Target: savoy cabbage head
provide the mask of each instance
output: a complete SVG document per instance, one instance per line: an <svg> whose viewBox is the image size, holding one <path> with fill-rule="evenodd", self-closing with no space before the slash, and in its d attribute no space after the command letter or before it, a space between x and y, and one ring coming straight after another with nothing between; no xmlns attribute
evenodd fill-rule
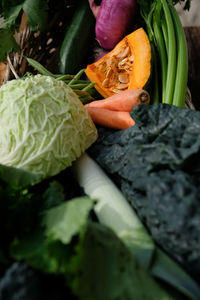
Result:
<svg viewBox="0 0 200 300"><path fill-rule="evenodd" d="M68 85L49 76L38 75L27 77L23 79L12 80L8 82L0 88L0 162L1 164L20 168L40 174L44 177L55 175L67 167L87 149L97 138L97 130L83 105L77 96Z"/></svg>

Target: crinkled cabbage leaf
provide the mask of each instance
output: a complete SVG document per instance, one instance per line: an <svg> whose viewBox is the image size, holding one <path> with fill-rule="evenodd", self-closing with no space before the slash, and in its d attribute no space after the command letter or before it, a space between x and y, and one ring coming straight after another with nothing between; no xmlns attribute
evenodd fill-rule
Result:
<svg viewBox="0 0 200 300"><path fill-rule="evenodd" d="M97 138L97 130L89 115L77 96L68 85L49 76L36 75L27 77L23 79L12 80L3 85L0 90L0 164L28 170L46 177L54 175L67 167L87 149Z"/></svg>

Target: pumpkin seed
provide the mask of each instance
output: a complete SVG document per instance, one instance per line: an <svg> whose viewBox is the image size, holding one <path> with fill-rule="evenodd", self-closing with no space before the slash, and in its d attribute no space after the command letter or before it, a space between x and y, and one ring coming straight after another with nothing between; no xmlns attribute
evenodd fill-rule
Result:
<svg viewBox="0 0 200 300"><path fill-rule="evenodd" d="M129 58L129 60L132 64L134 60L134 56L132 54Z"/></svg>
<svg viewBox="0 0 200 300"><path fill-rule="evenodd" d="M128 59L129 58L125 58L119 62L118 65L119 68L122 67L127 63Z"/></svg>
<svg viewBox="0 0 200 300"><path fill-rule="evenodd" d="M126 73L121 73L120 75L119 73L118 79L120 82L121 83L125 84L129 82L129 75Z"/></svg>
<svg viewBox="0 0 200 300"><path fill-rule="evenodd" d="M109 79L107 78L102 82L102 86L106 88L109 87Z"/></svg>
<svg viewBox="0 0 200 300"><path fill-rule="evenodd" d="M130 49L129 47L126 47L124 51L119 54L118 53L118 58L124 58L128 56Z"/></svg>
<svg viewBox="0 0 200 300"><path fill-rule="evenodd" d="M119 90L123 90L127 88L128 88L128 84L122 83L121 83L117 85L117 89Z"/></svg>

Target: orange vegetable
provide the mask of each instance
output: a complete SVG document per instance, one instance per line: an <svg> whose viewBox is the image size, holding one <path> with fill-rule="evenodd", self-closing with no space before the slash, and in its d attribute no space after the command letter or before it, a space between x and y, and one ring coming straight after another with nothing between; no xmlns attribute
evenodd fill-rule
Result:
<svg viewBox="0 0 200 300"><path fill-rule="evenodd" d="M90 81L95 82L95 87L101 95L105 98L119 92L123 90L136 89L146 89L149 81L150 81L151 69L151 48L149 40L147 35L143 28L139 28L123 38L115 47L114 49L105 55L97 61L91 64L87 65L85 72L88 77Z"/></svg>
<svg viewBox="0 0 200 300"><path fill-rule="evenodd" d="M140 89L137 89L133 90L127 90L113 95L105 99L101 100L93 101L91 103L84 105L87 107L93 107L100 108L117 111L121 111L128 112L132 111L133 107L139 104L148 104L150 101L150 97L147 91Z"/></svg>
<svg viewBox="0 0 200 300"><path fill-rule="evenodd" d="M135 123L133 119L131 117L129 113L129 112L120 111L116 111L100 108L93 107L89 107L87 106L86 108L92 119L94 123L99 125L116 129L126 129L134 125Z"/></svg>

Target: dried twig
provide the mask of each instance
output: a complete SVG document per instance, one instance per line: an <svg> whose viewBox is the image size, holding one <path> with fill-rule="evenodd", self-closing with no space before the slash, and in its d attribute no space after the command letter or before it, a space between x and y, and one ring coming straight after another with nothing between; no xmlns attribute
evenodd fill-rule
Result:
<svg viewBox="0 0 200 300"><path fill-rule="evenodd" d="M185 107L188 108L193 109L194 111L195 108L192 102L192 96L190 91L188 87L187 89L186 98L185 103Z"/></svg>
<svg viewBox="0 0 200 300"><path fill-rule="evenodd" d="M16 72L15 68L14 68L9 55L7 57L8 64L12 72L16 79L20 77L18 75Z"/></svg>

